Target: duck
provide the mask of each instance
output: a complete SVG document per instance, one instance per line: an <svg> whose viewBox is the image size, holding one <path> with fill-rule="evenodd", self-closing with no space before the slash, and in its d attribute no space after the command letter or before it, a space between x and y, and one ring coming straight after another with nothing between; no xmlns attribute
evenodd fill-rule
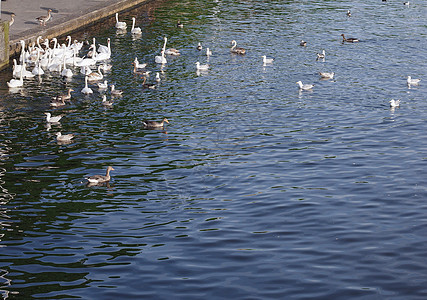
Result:
<svg viewBox="0 0 427 300"><path fill-rule="evenodd" d="M49 123L58 123L60 121L63 116L64 115L57 115L59 116L52 117L50 112L45 112L46 117L46 121Z"/></svg>
<svg viewBox="0 0 427 300"><path fill-rule="evenodd" d="M107 99L106 95L103 95L102 101L102 105L107 106L105 107L109 107L113 105L113 101L107 101Z"/></svg>
<svg viewBox="0 0 427 300"><path fill-rule="evenodd" d="M403 4L407 6L411 5L410 4L409 0L408 2L404 2Z"/></svg>
<svg viewBox="0 0 427 300"><path fill-rule="evenodd" d="M46 26L46 22L47 22L51 19L51 15L52 9L48 9L48 14L45 16L41 16L36 18L37 22L38 20L41 26Z"/></svg>
<svg viewBox="0 0 427 300"><path fill-rule="evenodd" d="M9 27L13 25L15 20L14 17L17 16L13 13L9 16L11 16L11 20L9 22Z"/></svg>
<svg viewBox="0 0 427 300"><path fill-rule="evenodd" d="M230 48L231 53L242 55L243 55L247 52L246 51L245 49L241 47L237 47L237 42L234 40L233 39L231 43L232 45L231 50Z"/></svg>
<svg viewBox="0 0 427 300"><path fill-rule="evenodd" d="M347 10L347 16L350 17L351 17L351 11L349 10Z"/></svg>
<svg viewBox="0 0 427 300"><path fill-rule="evenodd" d="M182 28L185 26L180 22L182 21L178 20L176 26L178 28Z"/></svg>
<svg viewBox="0 0 427 300"><path fill-rule="evenodd" d="M92 94L93 92L93 90L92 89L88 87L88 77L86 74L85 79L85 86L81 91L81 93L88 95L86 94Z"/></svg>
<svg viewBox="0 0 427 300"><path fill-rule="evenodd" d="M72 141L70 140L74 138L74 136L75 135L71 134L62 135L61 132L57 132L56 135L57 137L56 138L58 142L67 142Z"/></svg>
<svg viewBox="0 0 427 300"><path fill-rule="evenodd" d="M146 67L148 65L145 63L141 63L143 64L139 63L139 62L137 58L136 56L133 63L135 68L138 69L142 69Z"/></svg>
<svg viewBox="0 0 427 300"><path fill-rule="evenodd" d="M124 91L115 89L115 85L112 85L110 86L111 90L111 94L117 96L118 96L123 94L123 92Z"/></svg>
<svg viewBox="0 0 427 300"><path fill-rule="evenodd" d="M343 39L343 43L346 42L352 43L359 42L359 39L355 38L345 38L345 36L346 35L342 34L341 35Z"/></svg>
<svg viewBox="0 0 427 300"><path fill-rule="evenodd" d="M103 75L101 71L101 65L98 66L98 70L97 72L93 72L87 75L88 79L88 81L95 81L102 80L104 76Z"/></svg>
<svg viewBox="0 0 427 300"><path fill-rule="evenodd" d="M144 76L140 77L144 79L143 80L142 86L143 88L156 89L156 85L154 84L150 84L146 83L146 81L147 77Z"/></svg>
<svg viewBox="0 0 427 300"><path fill-rule="evenodd" d="M135 17L132 17L132 25L131 34L137 35L142 34L142 31L140 27L135 27L135 21L136 21Z"/></svg>
<svg viewBox="0 0 427 300"><path fill-rule="evenodd" d="M118 18L118 13L115 14L116 22L115 26L118 30L119 29L125 30L127 27L127 26L126 22L120 22Z"/></svg>
<svg viewBox="0 0 427 300"><path fill-rule="evenodd" d="M207 64L205 64L201 65L200 62L196 62L195 65L196 63L196 69L200 71L207 70L209 69L209 65Z"/></svg>
<svg viewBox="0 0 427 300"><path fill-rule="evenodd" d="M159 128L164 127L164 122L168 123L170 122L166 119L168 118L164 118L161 122L155 121L144 120L142 123L145 128Z"/></svg>
<svg viewBox="0 0 427 300"><path fill-rule="evenodd" d="M299 85L300 90L309 90L313 88L315 86L312 84L304 84L300 81L297 81L299 82L295 82Z"/></svg>
<svg viewBox="0 0 427 300"><path fill-rule="evenodd" d="M307 44L307 42L303 40L302 39L299 45L305 47Z"/></svg>
<svg viewBox="0 0 427 300"><path fill-rule="evenodd" d="M401 99L397 100L392 99L389 101L390 105L391 108L395 108L400 106L400 100Z"/></svg>
<svg viewBox="0 0 427 300"><path fill-rule="evenodd" d="M197 50L201 51L203 47L202 46L200 42L199 42L196 48Z"/></svg>
<svg viewBox="0 0 427 300"><path fill-rule="evenodd" d="M320 53L315 54L317 55L317 60L322 59L324 59L326 55L325 52L325 50L321 50L323 51Z"/></svg>
<svg viewBox="0 0 427 300"><path fill-rule="evenodd" d="M274 58L268 58L264 55L262 56L263 60L263 63L264 65L273 63L274 62Z"/></svg>
<svg viewBox="0 0 427 300"><path fill-rule="evenodd" d="M108 81L106 80L104 80L103 84L102 82L98 82L97 84L99 89L101 90L102 89L107 89L108 87Z"/></svg>
<svg viewBox="0 0 427 300"><path fill-rule="evenodd" d="M334 76L334 72L319 72L319 75L323 78L328 79L332 79Z"/></svg>
<svg viewBox="0 0 427 300"><path fill-rule="evenodd" d="M85 178L87 179L89 184L97 184L104 183L110 181L110 171L115 170L112 166L108 166L107 168L106 175L96 175Z"/></svg>
<svg viewBox="0 0 427 300"><path fill-rule="evenodd" d="M207 56L211 56L212 54L212 50L211 52L210 48L206 48L206 54Z"/></svg>
<svg viewBox="0 0 427 300"><path fill-rule="evenodd" d="M410 85L418 85L421 80L422 79L412 79L411 75L410 77L409 75L407 78L407 84Z"/></svg>

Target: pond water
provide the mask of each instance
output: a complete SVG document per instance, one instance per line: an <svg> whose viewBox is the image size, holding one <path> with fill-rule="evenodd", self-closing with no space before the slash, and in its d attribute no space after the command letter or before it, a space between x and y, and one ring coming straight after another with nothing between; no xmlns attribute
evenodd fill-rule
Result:
<svg viewBox="0 0 427 300"><path fill-rule="evenodd" d="M1 73L0 194L0 288L3 298L73 299L112 299L123 298L184 299L426 299L427 295L427 104L426 100L427 84L427 2L414 0L408 7L400 1L171 1L153 3L122 15L129 25L134 15L143 35L117 34L112 20L75 37L104 43L111 38L113 68L104 78L124 92L109 109L101 105L102 92L92 83L93 95L83 96L84 78L75 68L76 75L68 82L49 72L40 79L25 80L23 89L10 92L6 85L11 71ZM143 89L141 76L132 74L132 61L136 56L151 72L148 81L157 85L157 89ZM72 103L56 110L49 106L50 98L70 87L74 89ZM115 167L109 184L87 187L85 177L104 173L108 165ZM164 67L154 62L167 36L169 47L180 49L182 55L168 58ZM161 120L165 117L171 122L161 130L144 129L142 120ZM46 125L44 112L64 115L59 124ZM232 39L248 51L243 57L229 53ZM76 135L71 143L57 143L55 133ZM342 43L341 33L361 39L359 43ZM416 86L406 86L407 75L423 80ZM299 91L297 81L315 85L312 90ZM336 72L332 80L320 80L319 72ZM196 72L195 62L211 65L208 71ZM390 109L390 99L401 99L400 108ZM275 59L273 63L263 67L262 54ZM316 61L316 52L326 51L326 59ZM214 52L208 59L204 52L207 46ZM186 25L182 29L174 26L179 19ZM299 46L301 40L307 41L307 47ZM161 82L153 80L159 71ZM195 50L200 41L203 51Z"/></svg>

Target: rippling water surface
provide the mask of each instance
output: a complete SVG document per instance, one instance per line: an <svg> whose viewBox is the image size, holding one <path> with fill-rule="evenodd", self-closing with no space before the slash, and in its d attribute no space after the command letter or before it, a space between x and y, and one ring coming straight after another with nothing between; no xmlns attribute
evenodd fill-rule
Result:
<svg viewBox="0 0 427 300"><path fill-rule="evenodd" d="M101 45L111 36L113 69L105 78L125 92L110 109L103 107L98 89L90 97L80 94L85 82L81 73L66 83L51 72L40 79L26 80L24 89L10 92L5 84L11 72L1 74L0 147L0 238L0 285L2 298L167 299L352 299L427 299L427 206L426 202L427 154L427 58L427 3L414 0L408 8L398 1L244 1L197 1L169 1L143 6L122 16L129 24L135 14L143 35L135 40L128 34L116 34L113 21L75 37L89 40L94 36ZM131 63L136 55L152 71L148 82L153 83L157 71L162 78L156 89L142 89L142 79L132 73ZM164 68L154 63L165 35L170 46L181 50L182 56L169 58ZM59 109L49 108L50 97L70 87L75 88L72 104ZM85 176L104 173L108 165L115 166L110 184L86 187ZM144 119L162 120L165 116L171 122L162 130L147 130L141 125ZM73 143L57 144L55 132L76 134ZM231 39L248 50L245 56L232 55L229 51ZM46 125L44 113L64 114L60 124ZM299 92L295 81L316 84L312 91ZM341 33L362 40L356 44L341 44ZM195 48L198 42L214 51L209 59ZM208 72L196 73L195 61L211 64ZM406 75L422 79L420 86L407 87ZM333 80L319 80L318 71L336 72ZM388 100L401 98L401 107L391 111ZM262 55L276 58L272 65L262 66ZM316 53L326 49L326 60L316 60ZM178 19L186 25L181 29L174 27ZM298 46L301 39L308 41L307 47ZM349 8L353 16L345 16Z"/></svg>

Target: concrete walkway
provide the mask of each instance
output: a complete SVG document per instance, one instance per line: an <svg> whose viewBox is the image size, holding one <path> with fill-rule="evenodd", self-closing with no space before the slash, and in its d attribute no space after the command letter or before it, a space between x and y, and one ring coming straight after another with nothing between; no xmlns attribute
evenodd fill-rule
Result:
<svg viewBox="0 0 427 300"><path fill-rule="evenodd" d="M97 21L113 15L118 12L130 9L149 0L9 0L1 2L1 20L9 20L12 13L16 15L14 24L10 28L9 40L11 56L20 50L19 40L25 40L27 44L36 40L37 36L41 35L44 38L49 38L63 36L69 33L85 27ZM52 17L45 27L40 26L36 18L47 14L47 9L52 9Z"/></svg>

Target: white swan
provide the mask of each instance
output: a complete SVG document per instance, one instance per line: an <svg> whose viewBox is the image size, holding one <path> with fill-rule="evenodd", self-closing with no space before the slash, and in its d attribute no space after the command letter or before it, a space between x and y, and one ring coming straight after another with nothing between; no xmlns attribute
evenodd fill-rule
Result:
<svg viewBox="0 0 427 300"><path fill-rule="evenodd" d="M14 88L23 86L23 69L25 68L21 68L20 73L20 78L18 79L11 79L7 84L9 88Z"/></svg>
<svg viewBox="0 0 427 300"><path fill-rule="evenodd" d="M99 45L98 48L98 52L101 53L111 53L111 45L110 38L107 38L107 46L103 45Z"/></svg>
<svg viewBox="0 0 427 300"><path fill-rule="evenodd" d="M91 94L93 93L92 89L88 87L88 76L85 76L85 86L81 91L81 93L86 94Z"/></svg>
<svg viewBox="0 0 427 300"><path fill-rule="evenodd" d="M410 85L418 85L421 80L422 79L412 79L411 76L408 76L407 79L407 84Z"/></svg>
<svg viewBox="0 0 427 300"><path fill-rule="evenodd" d="M156 72L156 81L159 82L161 81L160 74L159 72Z"/></svg>
<svg viewBox="0 0 427 300"><path fill-rule="evenodd" d="M300 81L297 81L299 82L295 82L299 85L300 90L309 90L313 88L315 86L312 84L304 84Z"/></svg>
<svg viewBox="0 0 427 300"><path fill-rule="evenodd" d="M206 54L207 56L211 56L212 54L212 50L211 52L210 48L206 48Z"/></svg>
<svg viewBox="0 0 427 300"><path fill-rule="evenodd" d="M16 59L13 59L13 72L12 74L14 78L16 78L20 77L20 76L22 65L18 65Z"/></svg>
<svg viewBox="0 0 427 300"><path fill-rule="evenodd" d="M51 113L47 112L45 113L46 117L46 121L49 123L56 123L60 121L60 120L63 116L64 115L60 115L53 117L52 118Z"/></svg>
<svg viewBox="0 0 427 300"><path fill-rule="evenodd" d="M65 54L63 57L63 68L61 72L61 76L68 78L69 78L73 77L73 73L71 69L66 68L66 63Z"/></svg>
<svg viewBox="0 0 427 300"><path fill-rule="evenodd" d="M120 22L118 18L118 13L115 14L116 19L116 23L115 27L118 29L126 29L127 25L126 22Z"/></svg>
<svg viewBox="0 0 427 300"><path fill-rule="evenodd" d="M272 64L274 60L274 58L268 58L264 55L262 56L263 58L263 63L264 65L268 64Z"/></svg>
<svg viewBox="0 0 427 300"><path fill-rule="evenodd" d="M201 71L206 70L208 70L209 69L209 65L207 64L201 65L200 62L196 62L195 65L196 63L196 69Z"/></svg>
<svg viewBox="0 0 427 300"><path fill-rule="evenodd" d="M140 27L135 27L135 21L136 21L135 17L132 17L132 25L131 34L138 35L138 34L142 34L142 31Z"/></svg>
<svg viewBox="0 0 427 300"><path fill-rule="evenodd" d="M161 64L166 64L167 62L167 61L164 55L164 51L162 49L161 54L160 56L155 56L155 62Z"/></svg>

